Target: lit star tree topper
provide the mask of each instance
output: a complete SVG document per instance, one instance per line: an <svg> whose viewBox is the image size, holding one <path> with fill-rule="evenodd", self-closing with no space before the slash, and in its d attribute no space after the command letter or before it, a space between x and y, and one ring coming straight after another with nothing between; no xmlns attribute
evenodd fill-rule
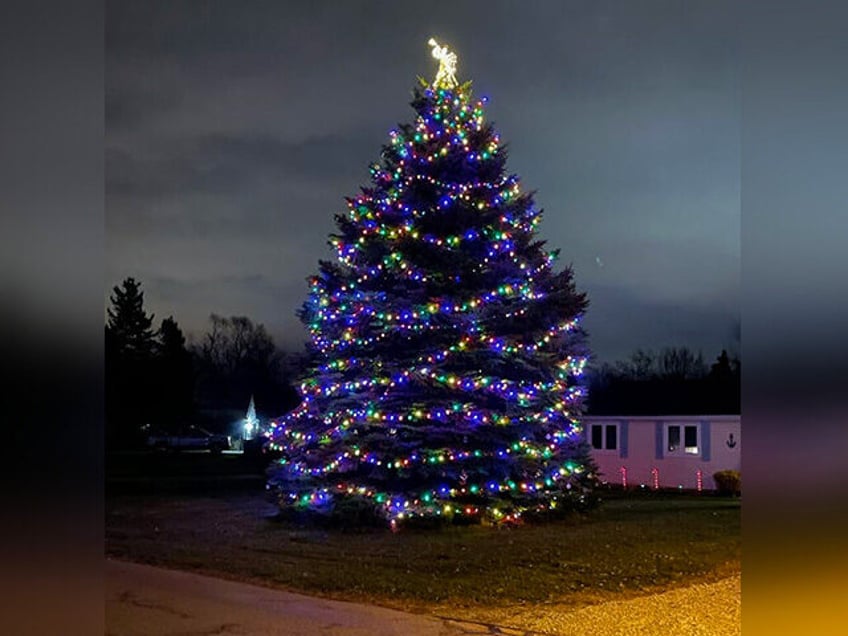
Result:
<svg viewBox="0 0 848 636"><path fill-rule="evenodd" d="M284 514L381 521L394 527L411 522L513 523L531 517L546 517L592 504L596 477L579 421L585 392L581 379L588 354L580 321L589 301L575 289L571 268L555 269L556 251L546 251L536 232L542 214L514 174L507 173L505 152L495 128L484 120L485 99L472 98L470 83L456 84L456 56L431 40L440 68L434 83L423 82L414 92L415 120L396 128L371 171L371 184L348 201L348 211L336 216L337 232L329 237L337 259L321 262L300 315L309 332L312 365L298 388L303 400L293 412L271 423L271 444L282 456L269 473L269 483Z"/></svg>

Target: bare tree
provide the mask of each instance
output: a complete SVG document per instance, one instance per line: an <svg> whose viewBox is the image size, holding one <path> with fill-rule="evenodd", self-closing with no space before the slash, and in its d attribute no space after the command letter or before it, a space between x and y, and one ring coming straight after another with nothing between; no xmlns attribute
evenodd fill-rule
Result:
<svg viewBox="0 0 848 636"><path fill-rule="evenodd" d="M192 347L201 373L200 383L201 401L208 406L214 405L218 408L246 408L249 397L255 393L257 408L280 408L275 403L290 398L286 395L288 388L281 369L282 356L264 326L253 322L246 316L224 317L211 313L209 330L198 345Z"/></svg>
<svg viewBox="0 0 848 636"><path fill-rule="evenodd" d="M635 380L645 380L650 379L657 374L656 362L657 358L656 354L649 350L637 349L627 360L617 363L617 369L619 374L623 377Z"/></svg>
<svg viewBox="0 0 848 636"><path fill-rule="evenodd" d="M701 353L697 353L686 347L665 347L657 353L652 351L640 349L635 351L627 360L617 363L616 368L620 376L632 380L671 379L696 379L705 376L708 370Z"/></svg>
<svg viewBox="0 0 848 636"><path fill-rule="evenodd" d="M226 375L233 375L246 366L259 367L273 366L277 361L277 351L272 339L262 324L255 325L248 317L236 316L225 318L213 313L210 317L211 329L206 335L200 347L200 355L203 360Z"/></svg>
<svg viewBox="0 0 848 636"><path fill-rule="evenodd" d="M704 377L707 371L701 352L695 353L686 347L668 347L662 350L658 358L658 365L659 375L664 378L681 380L696 379Z"/></svg>

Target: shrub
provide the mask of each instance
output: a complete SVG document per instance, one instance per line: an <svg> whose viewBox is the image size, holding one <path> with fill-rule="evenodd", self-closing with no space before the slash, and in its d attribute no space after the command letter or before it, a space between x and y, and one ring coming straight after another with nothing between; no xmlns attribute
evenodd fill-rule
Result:
<svg viewBox="0 0 848 636"><path fill-rule="evenodd" d="M739 471L731 470L723 470L714 473L713 477L719 494L728 495L741 495L741 475Z"/></svg>

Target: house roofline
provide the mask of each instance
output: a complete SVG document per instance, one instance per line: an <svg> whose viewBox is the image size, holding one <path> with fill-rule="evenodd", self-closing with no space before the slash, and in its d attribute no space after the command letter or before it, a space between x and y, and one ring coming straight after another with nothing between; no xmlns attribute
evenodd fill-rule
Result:
<svg viewBox="0 0 848 636"><path fill-rule="evenodd" d="M623 415L583 415L581 419L584 421L619 421L623 420L632 421L647 421L670 420L684 421L689 420L695 420L700 421L704 420L715 421L736 421L741 419L741 414L731 415L672 415L639 415L635 416Z"/></svg>

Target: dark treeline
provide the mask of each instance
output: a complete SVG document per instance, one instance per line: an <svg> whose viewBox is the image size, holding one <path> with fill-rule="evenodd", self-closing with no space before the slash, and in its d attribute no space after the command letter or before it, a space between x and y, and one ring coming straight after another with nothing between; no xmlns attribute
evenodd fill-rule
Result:
<svg viewBox="0 0 848 636"><path fill-rule="evenodd" d="M106 435L107 449L140 444L143 424L167 430L193 422L218 433L237 434L232 425L245 413L252 394L260 418L278 416L291 410L299 401L291 382L304 365L303 356L282 353L264 327L243 316L223 317L212 313L208 330L196 343L189 344L173 316L164 319L155 328L153 315L145 313L141 284L130 277L114 288L107 311L105 353ZM588 376L589 395L588 413L597 415L732 414L740 412L740 361L723 351L711 365L686 347L670 347L657 352L638 350L627 360L590 369Z"/></svg>
<svg viewBox="0 0 848 636"><path fill-rule="evenodd" d="M613 364L605 364L590 371L588 413L596 415L665 415L736 414L740 413L740 360L736 357L731 358L724 350L710 366L704 362L702 355L683 347L670 347L657 352L638 350L627 360Z"/></svg>
<svg viewBox="0 0 848 636"><path fill-rule="evenodd" d="M113 289L107 313L105 350L106 442L109 449L138 445L143 439L142 426L147 424L160 430L171 430L187 424L198 424L216 432L236 434L232 427L237 418L244 415L252 394L260 417L278 416L296 406L298 399L290 381L291 370L298 365L294 357L279 351L264 327L243 316L225 317L211 314L209 331L195 344L189 344L176 321L170 316L154 327L154 316L145 312L141 284L131 277Z"/></svg>
<svg viewBox="0 0 848 636"><path fill-rule="evenodd" d="M260 417L279 416L295 407L299 400L290 383L292 373L299 366L295 357L279 351L263 325L253 323L248 317L236 316L227 318L212 314L210 318L210 329L191 350L195 367L196 387L194 395L200 412L211 420L216 412L225 420L228 411L243 417L252 394ZM226 421L220 421L218 427L226 425Z"/></svg>

